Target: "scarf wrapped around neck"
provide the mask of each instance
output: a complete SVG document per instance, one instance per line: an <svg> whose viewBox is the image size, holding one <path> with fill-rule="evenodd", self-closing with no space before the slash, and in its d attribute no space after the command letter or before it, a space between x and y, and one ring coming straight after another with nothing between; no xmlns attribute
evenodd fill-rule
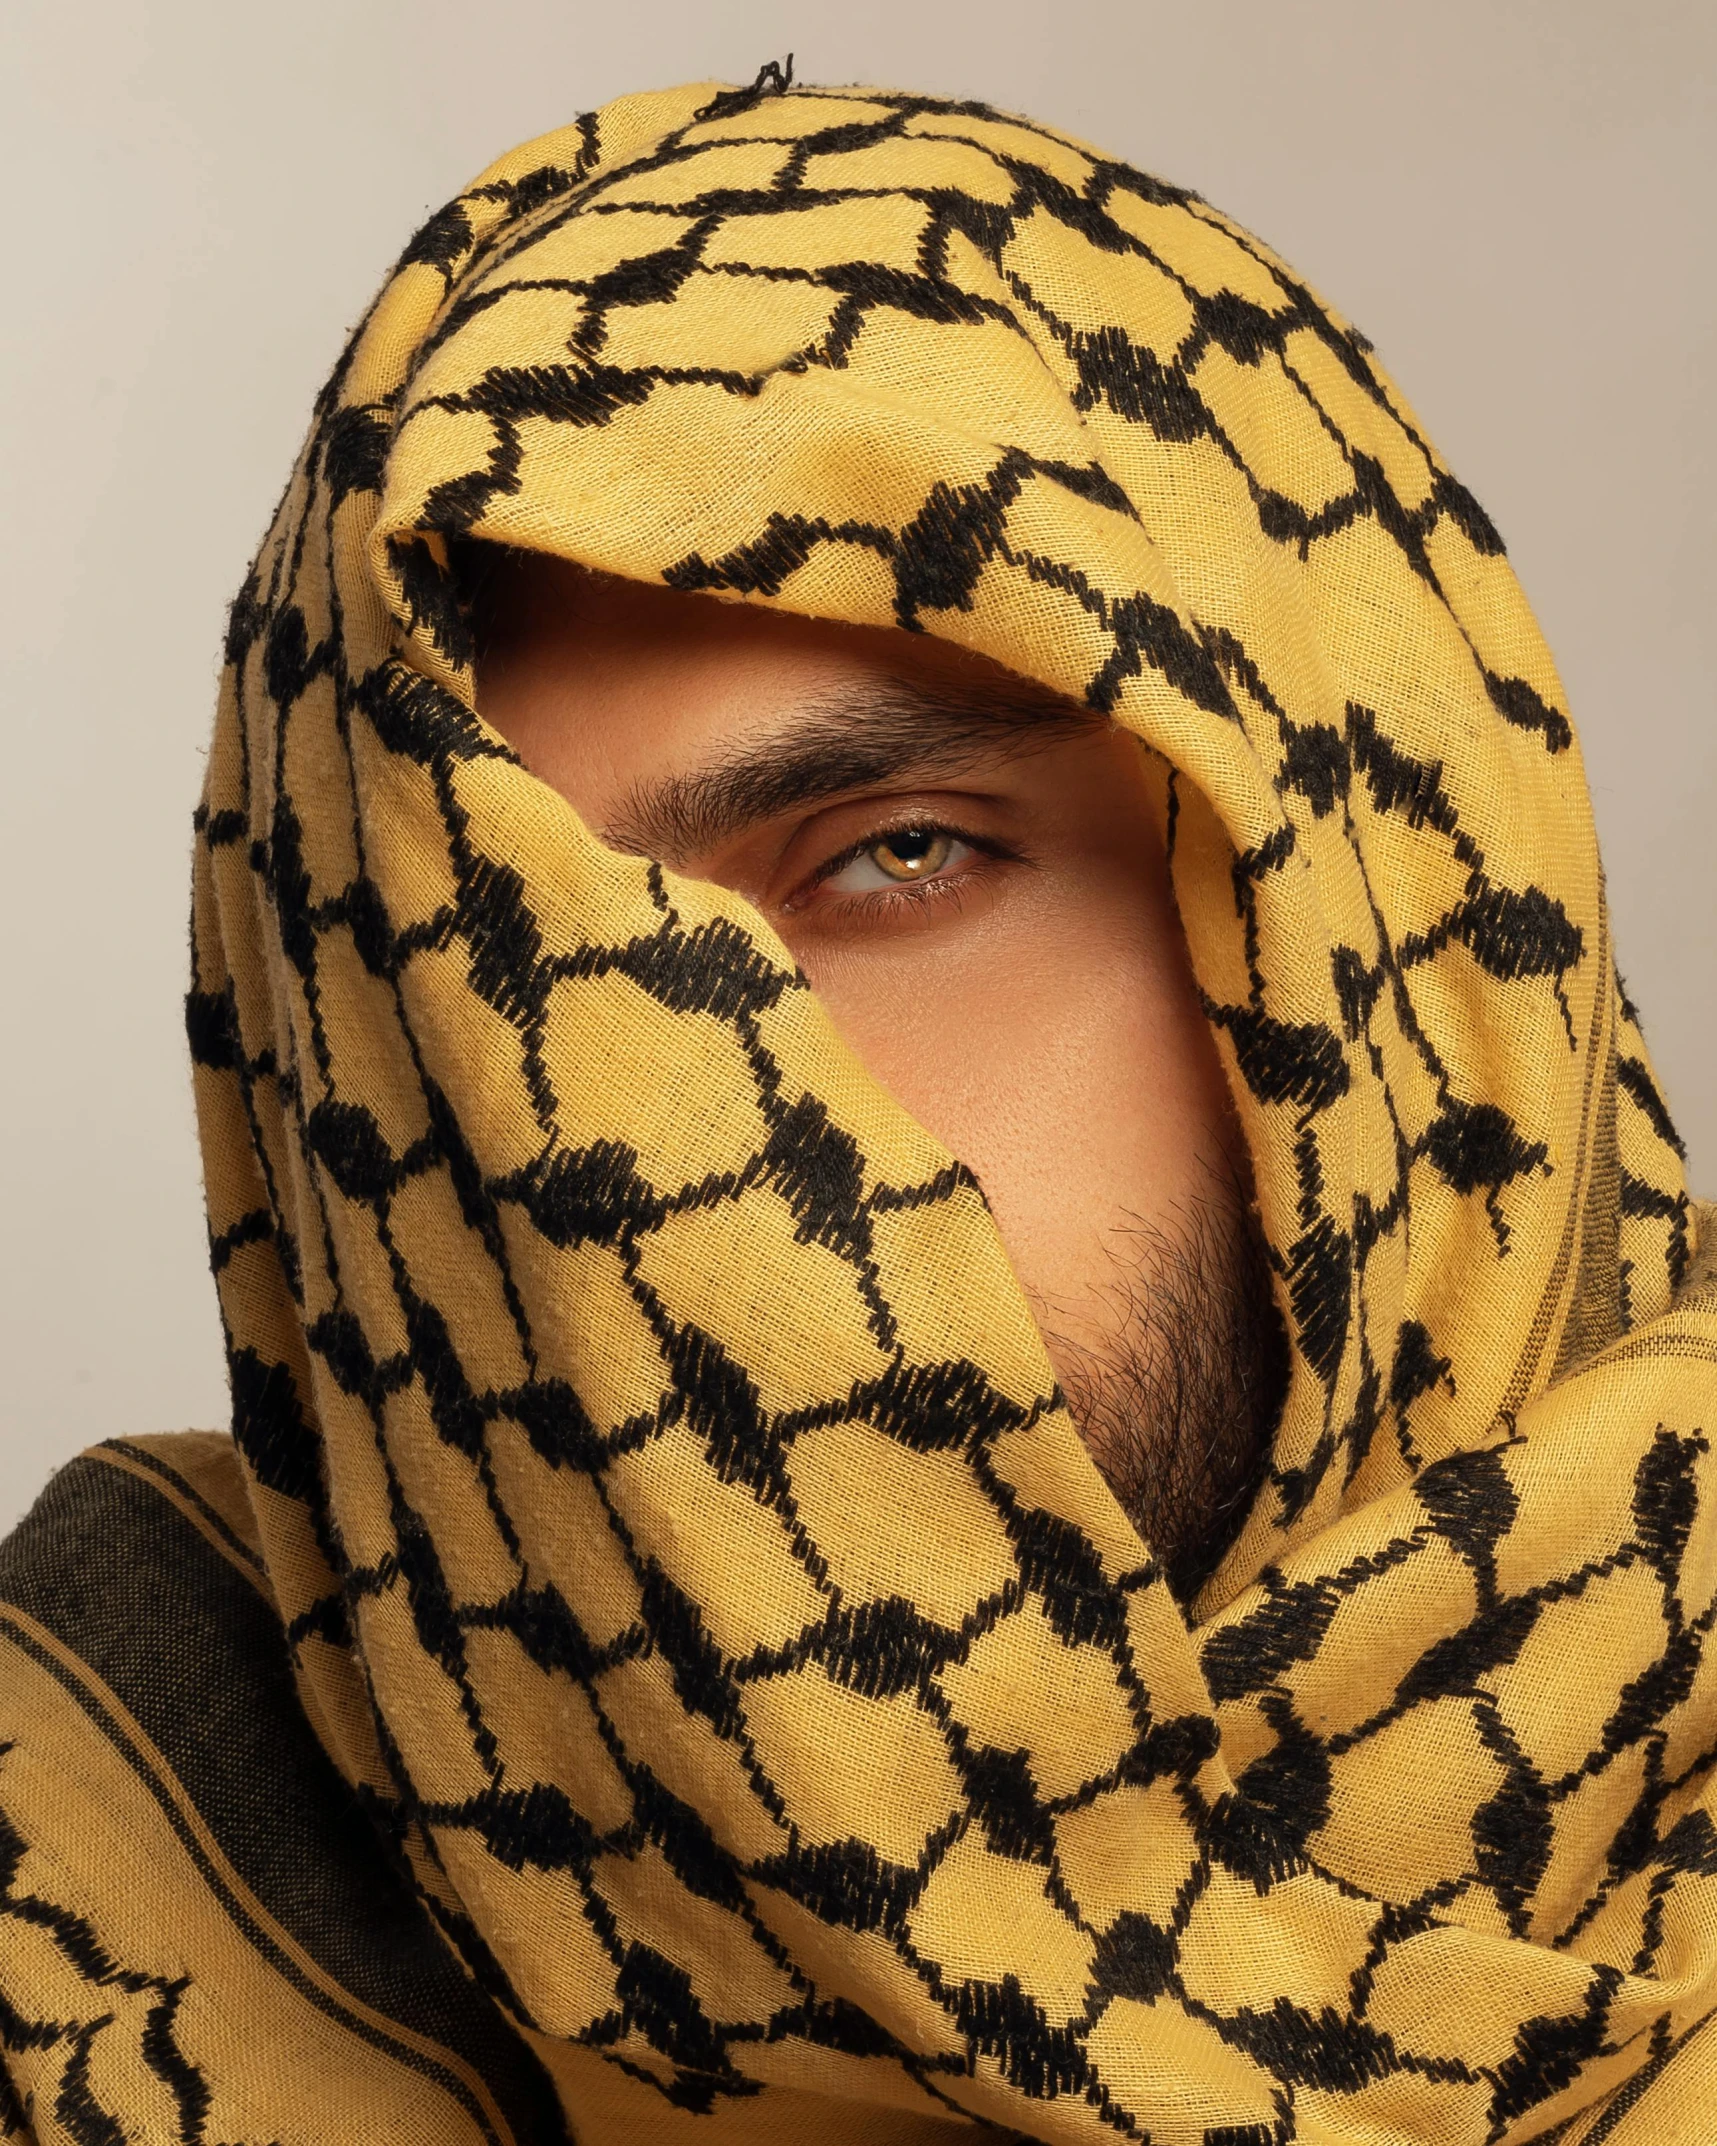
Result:
<svg viewBox="0 0 1717 2146"><path fill-rule="evenodd" d="M971 2134L1168 2146L1689 2146L1708 2137L1717 1985L1717 1286L1610 940L1584 771L1554 671L1492 528L1356 334L1264 247L1193 195L986 107L866 90L796 90L769 69L754 89L633 96L506 156L419 231L339 363L233 618L196 840L192 1041L233 1432L117 1441L65 1469L0 1558L0 2126L40 2142L931 2143ZM1189 1620L1081 1444L976 1183L852 1059L776 937L744 900L605 849L480 719L456 568L460 540L491 540L726 599L946 637L1114 717L1154 756L1180 915L1247 1138L1293 1365L1256 1506Z"/></svg>

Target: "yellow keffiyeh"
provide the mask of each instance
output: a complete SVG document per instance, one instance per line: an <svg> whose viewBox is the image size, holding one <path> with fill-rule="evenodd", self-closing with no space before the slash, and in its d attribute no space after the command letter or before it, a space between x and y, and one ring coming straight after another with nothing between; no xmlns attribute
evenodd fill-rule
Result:
<svg viewBox="0 0 1717 2146"><path fill-rule="evenodd" d="M1494 533L1357 336L1272 254L1196 197L985 107L778 83L630 97L500 160L418 234L343 358L240 598L198 835L191 1027L235 1435L110 1446L70 1469L0 1559L0 2023L7 2136L97 2141L933 2142L969 2132L1171 2146L1445 2146L1706 2140L1717 1988L1716 1308L1673 1134L1613 962L1584 774L1554 672ZM728 598L946 637L1115 716L1157 756L1179 910L1247 1135L1294 1355L1287 1407L1254 1512L1189 1624L1080 1443L977 1187L849 1056L777 940L744 901L604 849L479 719L449 542L484 538Z"/></svg>

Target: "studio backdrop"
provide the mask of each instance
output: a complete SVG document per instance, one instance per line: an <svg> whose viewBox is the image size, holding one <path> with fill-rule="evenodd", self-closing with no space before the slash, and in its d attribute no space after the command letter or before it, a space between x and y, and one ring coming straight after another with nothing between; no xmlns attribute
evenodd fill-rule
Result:
<svg viewBox="0 0 1717 2146"><path fill-rule="evenodd" d="M332 358L407 235L499 151L629 89L739 77L790 51L804 80L877 82L978 98L1034 116L1198 191L1260 232L1371 337L1462 479L1498 525L1559 662L1588 759L1621 963L1689 1149L1695 1191L1717 1192L1717 760L1710 622L1717 567L1716 283L1717 15L1705 0L1300 0L1061 0L741 1L601 9L581 0L160 1L151 7L14 0L3 63L9 219L0 717L0 876L5 1018L0 1056L0 1526L10 1525L55 1465L98 1437L226 1421L224 1374L205 1237L182 1020L191 815L206 749L224 617Z"/></svg>

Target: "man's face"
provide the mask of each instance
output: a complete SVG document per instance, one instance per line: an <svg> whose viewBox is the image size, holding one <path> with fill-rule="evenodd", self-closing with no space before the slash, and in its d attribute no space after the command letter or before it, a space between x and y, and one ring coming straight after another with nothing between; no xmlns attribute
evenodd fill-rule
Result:
<svg viewBox="0 0 1717 2146"><path fill-rule="evenodd" d="M979 658L919 635L852 628L588 574L555 561L507 558L480 583L478 700L482 714L605 842L742 894L777 930L855 1055L903 1106L976 1173L1099 1467L1183 1583L1193 1586L1223 1547L1280 1395L1280 1338L1243 1189L1245 1164L1211 1037L1197 1002L1135 739Z"/></svg>

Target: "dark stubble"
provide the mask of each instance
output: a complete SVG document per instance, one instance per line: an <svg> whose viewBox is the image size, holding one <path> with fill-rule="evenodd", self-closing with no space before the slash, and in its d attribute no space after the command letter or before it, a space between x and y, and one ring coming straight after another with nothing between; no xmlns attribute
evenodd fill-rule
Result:
<svg viewBox="0 0 1717 2146"><path fill-rule="evenodd" d="M1215 1571L1246 1517L1265 1464L1287 1387L1288 1341L1274 1298L1264 1237L1243 1185L1226 1173L1213 1171L1207 1192L1161 1224L1134 1222L1111 1234L1113 1277L1101 1292L1100 1339L1075 1341L1057 1333L1053 1307L1037 1307L1072 1411L1100 1473L1162 1565L1177 1599L1188 1606Z"/></svg>

